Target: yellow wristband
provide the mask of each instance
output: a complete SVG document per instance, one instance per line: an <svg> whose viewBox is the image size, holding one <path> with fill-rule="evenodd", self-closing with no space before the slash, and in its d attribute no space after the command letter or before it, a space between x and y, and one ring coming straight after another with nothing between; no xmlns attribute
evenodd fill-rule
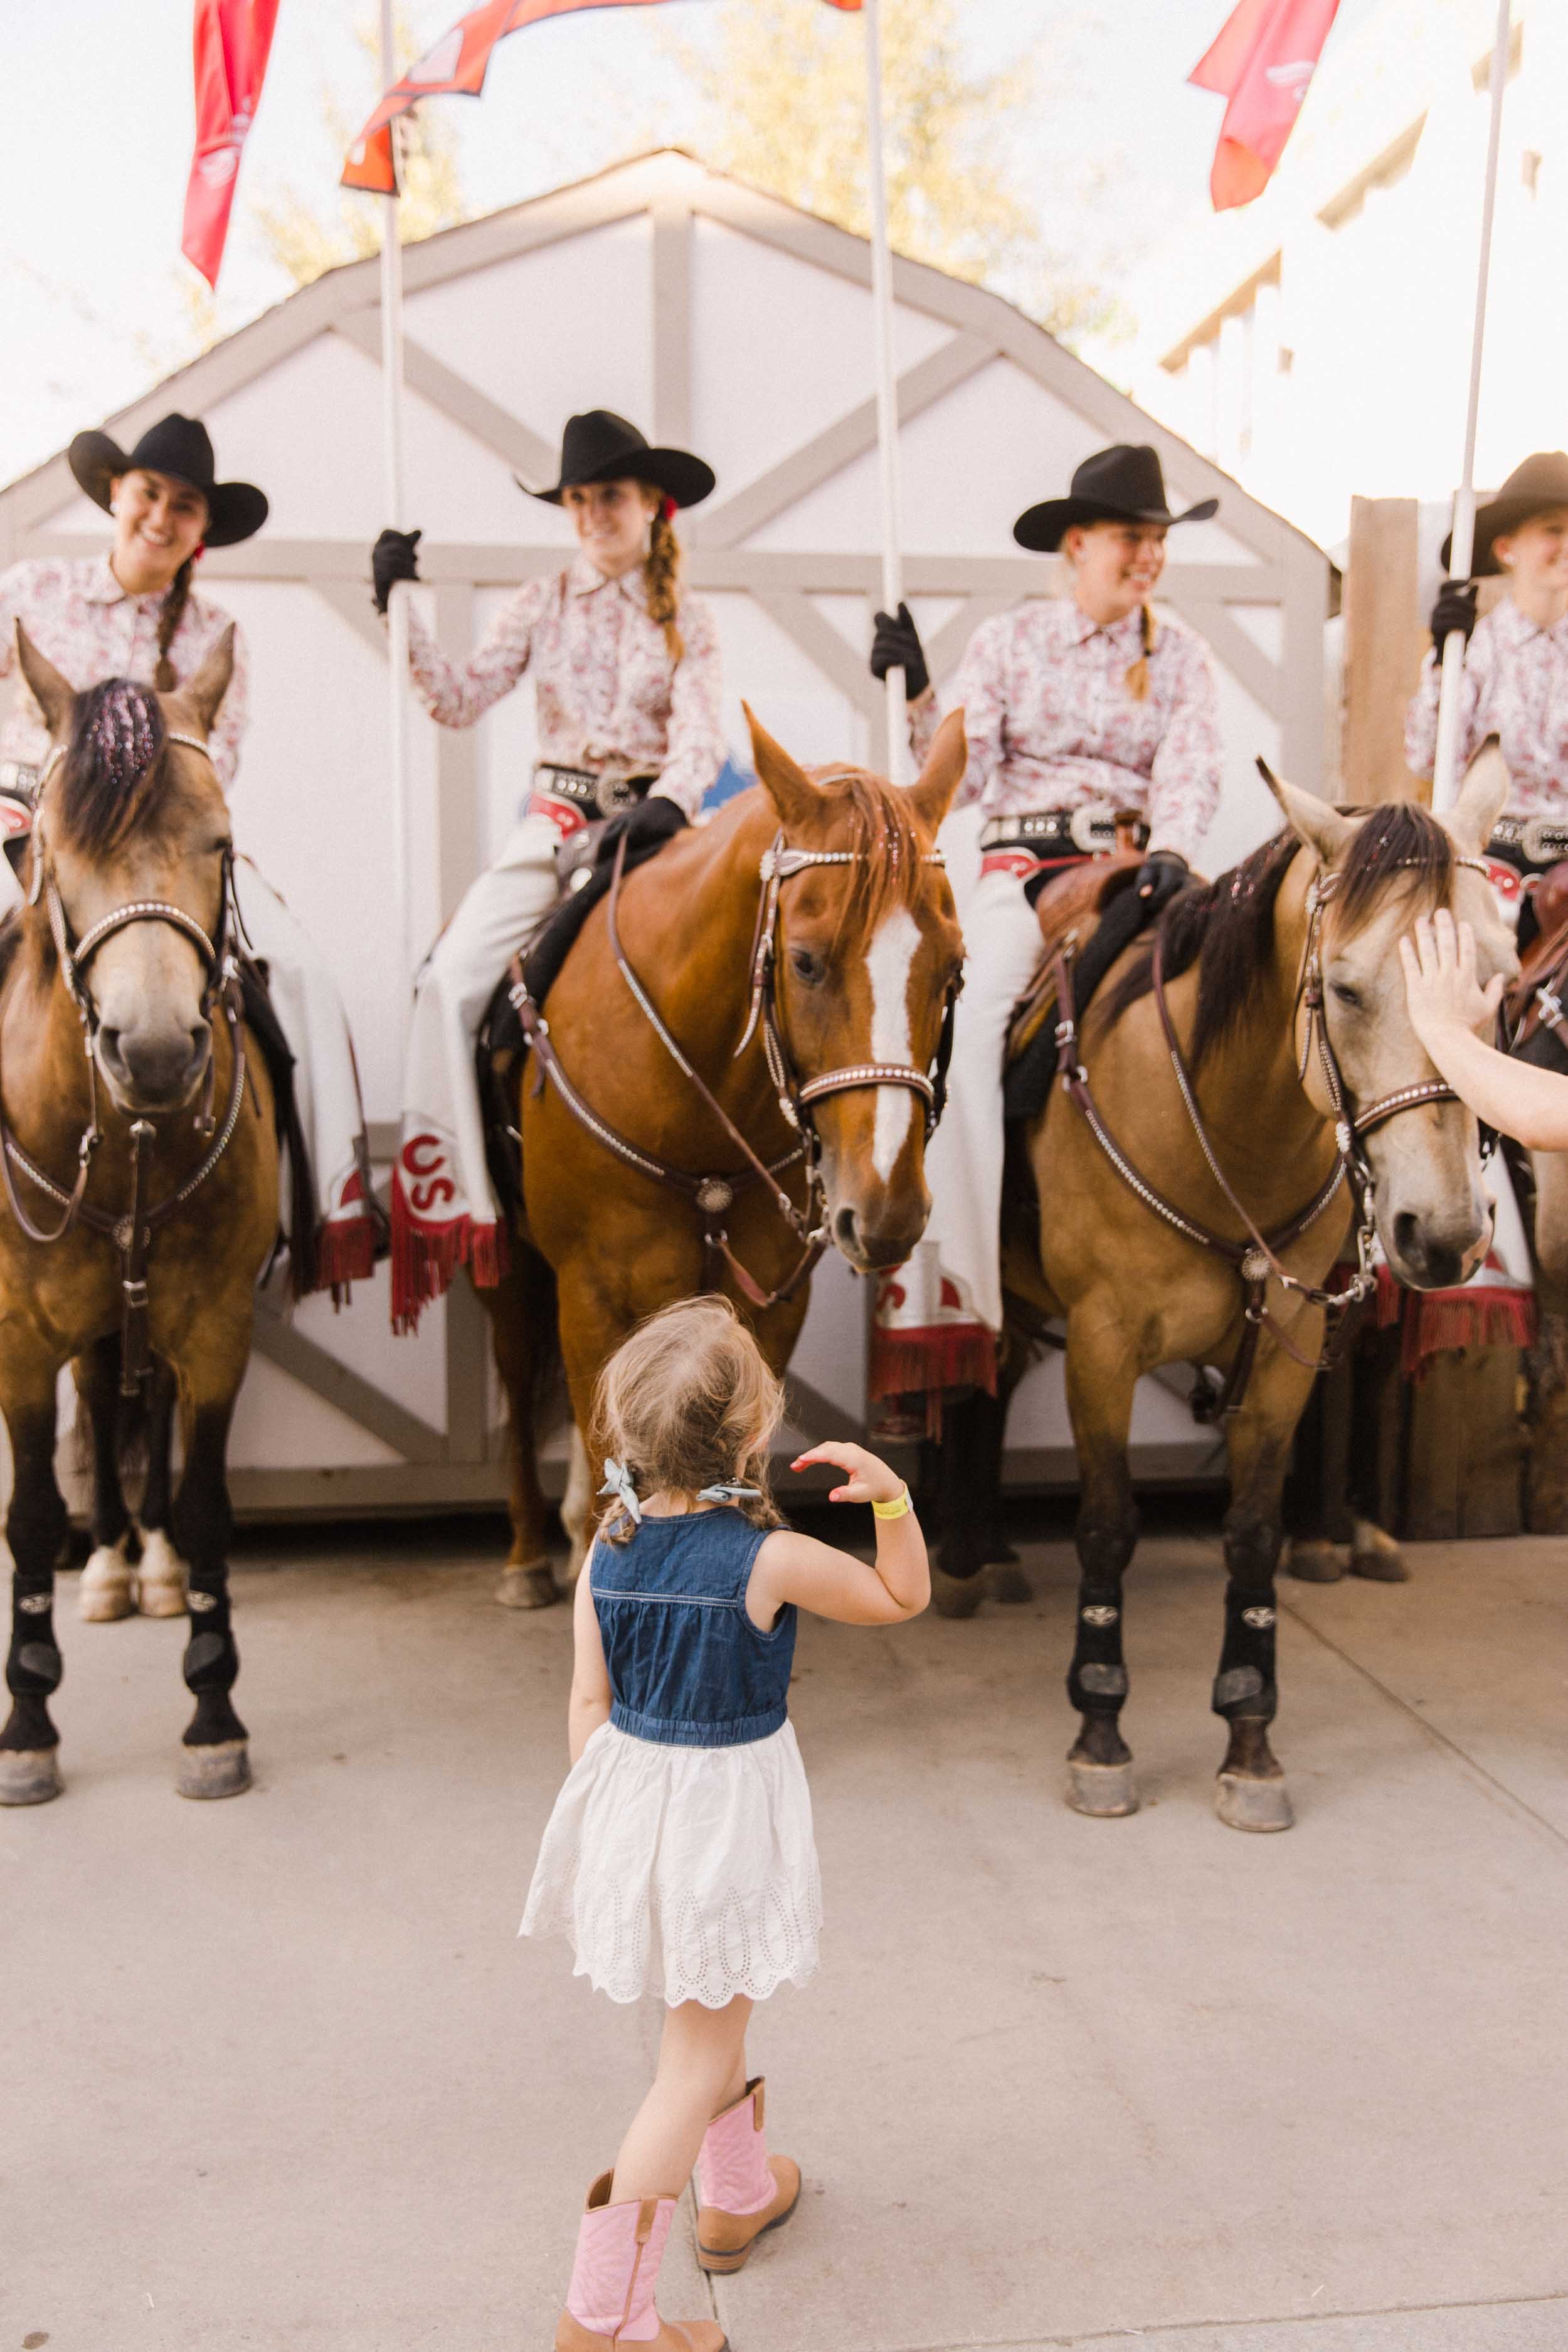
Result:
<svg viewBox="0 0 1568 2352"><path fill-rule="evenodd" d="M889 1520L897 1519L910 1513L913 1507L907 1486L899 1496L889 1502L873 1499L871 1507L876 1518Z"/></svg>

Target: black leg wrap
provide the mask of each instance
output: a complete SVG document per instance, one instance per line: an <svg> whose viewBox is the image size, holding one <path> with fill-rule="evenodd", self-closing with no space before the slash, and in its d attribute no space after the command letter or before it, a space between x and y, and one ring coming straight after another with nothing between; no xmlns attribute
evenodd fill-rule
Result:
<svg viewBox="0 0 1568 2352"><path fill-rule="evenodd" d="M63 1664L52 1627L53 1572L16 1570L13 1579L13 1623L6 1669L6 1685L15 1698L45 1698L58 1687L63 1675Z"/></svg>
<svg viewBox="0 0 1568 2352"><path fill-rule="evenodd" d="M1067 1683L1070 1702L1080 1714L1117 1717L1128 1694L1128 1676L1122 1653L1122 1612L1121 1589L1116 1586L1097 1586L1085 1581L1079 1590L1075 1651Z"/></svg>
<svg viewBox="0 0 1568 2352"><path fill-rule="evenodd" d="M1275 1676L1276 1612L1273 1585L1239 1587L1226 1589L1226 1630L1219 1670L1213 1687L1213 1711L1227 1719L1273 1720L1279 1699Z"/></svg>
<svg viewBox="0 0 1568 2352"><path fill-rule="evenodd" d="M961 1400L945 1410L940 1454L941 1520L940 1564L945 1575L961 1580L972 1579L984 1568L991 1555L993 1529L999 1513L1000 1436L1005 1409L987 1394L978 1393Z"/></svg>

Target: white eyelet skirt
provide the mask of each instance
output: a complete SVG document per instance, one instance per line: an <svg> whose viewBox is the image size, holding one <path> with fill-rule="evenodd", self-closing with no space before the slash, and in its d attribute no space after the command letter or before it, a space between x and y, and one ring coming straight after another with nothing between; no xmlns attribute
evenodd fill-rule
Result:
<svg viewBox="0 0 1568 2352"><path fill-rule="evenodd" d="M718 2010L738 1995L764 1999L784 1983L801 1986L817 1970L822 1898L809 1793L793 1728L789 1723L759 1742L712 1748L658 1744L637 1738L606 1723L595 1731L561 1790L542 1840L520 1934L565 1936L576 1952L574 1972L620 2003L656 1994L673 2006L693 2000Z"/></svg>

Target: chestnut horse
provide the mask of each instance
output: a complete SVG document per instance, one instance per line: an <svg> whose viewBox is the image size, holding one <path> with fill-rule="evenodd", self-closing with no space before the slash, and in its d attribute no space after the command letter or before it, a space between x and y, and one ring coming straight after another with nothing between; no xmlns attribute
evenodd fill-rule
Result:
<svg viewBox="0 0 1568 2352"><path fill-rule="evenodd" d="M928 1118L940 1108L939 1050L963 957L952 892L933 842L966 765L962 714L945 719L921 779L905 793L858 769L809 775L751 719L759 787L738 796L705 825L681 833L591 915L539 1014L523 1009L534 1048L524 1064L519 1115L523 1179L521 1253L493 1307L496 1355L511 1412L513 1548L500 1598L526 1607L554 1598L535 1459L533 1399L558 1331L576 1425L586 1435L597 1372L625 1335L658 1307L708 1288L724 1292L748 1318L775 1370L786 1365L806 1312L810 1265L829 1242L863 1273L900 1263L921 1237L930 1206L923 1165ZM596 1134L569 1105L567 1089L601 1128Z"/></svg>
<svg viewBox="0 0 1568 2352"><path fill-rule="evenodd" d="M196 1702L183 1749L179 1790L189 1797L226 1797L248 1785L247 1735L229 1697L239 1664L230 1624L226 1555L232 1523L225 1469L228 1423L249 1355L254 1288L278 1233L279 1171L270 1086L258 1049L244 1029L228 934L230 833L227 807L205 743L233 670L232 629L180 693L158 697L121 679L77 696L17 628L21 667L53 738L34 828L29 903L9 927L0 996L0 1145L6 1205L0 1212L0 1397L15 1462L7 1529L13 1558L13 1632L5 1675L13 1708L0 1738L0 1803L37 1803L58 1794L58 1736L47 1704L62 1675L52 1628L53 1578L68 1520L54 1469L58 1376L73 1359L101 1423L114 1364L137 1386L176 1382L185 1458L171 1529L187 1568L191 1633L183 1668Z"/></svg>
<svg viewBox="0 0 1568 2352"><path fill-rule="evenodd" d="M1058 1079L1027 1140L1038 1195L1037 1251L1012 1254L1006 1286L1040 1310L1067 1318L1067 1391L1082 1486L1076 1536L1081 1579L1068 1691L1082 1725L1069 1757L1069 1801L1079 1811L1119 1816L1137 1808L1131 1755L1118 1727L1129 1684L1122 1650L1123 1577L1138 1536L1127 1449L1134 1388L1140 1375L1178 1361L1235 1374L1255 1347L1249 1375L1225 1412L1231 1492L1224 1526L1226 1629L1212 1706L1229 1728L1215 1801L1221 1820L1238 1829L1289 1827L1290 1801L1268 1735L1276 1709L1275 1590L1283 1477L1331 1315L1323 1291L1362 1192L1392 1270L1415 1288L1445 1287L1465 1280L1483 1258L1490 1229L1476 1120L1439 1081L1413 1033L1397 948L1420 908L1446 903L1475 926L1481 977L1515 961L1479 856L1502 803L1496 769L1481 768L1442 821L1412 803L1347 814L1270 778L1289 829L1215 885L1188 889L1164 911L1157 934L1166 1009L1192 1089L1191 1107L1163 1023L1148 941L1114 965L1076 1052L1088 1091Z"/></svg>

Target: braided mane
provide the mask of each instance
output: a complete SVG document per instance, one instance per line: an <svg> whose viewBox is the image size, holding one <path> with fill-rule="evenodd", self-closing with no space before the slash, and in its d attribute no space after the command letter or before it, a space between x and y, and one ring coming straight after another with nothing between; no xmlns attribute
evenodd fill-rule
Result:
<svg viewBox="0 0 1568 2352"><path fill-rule="evenodd" d="M106 856L147 820L167 793L170 771L163 758L167 734L155 694L129 679L119 677L92 686L76 697L69 740L63 763L58 817L66 842L92 859Z"/></svg>
<svg viewBox="0 0 1568 2352"><path fill-rule="evenodd" d="M1184 889L1163 911L1158 927L1165 980L1173 980L1198 962L1198 994L1190 1059L1194 1070L1234 1033L1272 962L1274 908L1284 876L1302 843L1288 826L1211 884ZM1405 800L1377 806L1356 829L1342 866L1334 903L1334 926L1348 937L1363 928L1394 887L1429 909L1446 901L1455 857L1451 838L1438 821L1421 804ZM1105 1019L1109 1026L1152 987L1152 940L1107 999Z"/></svg>

